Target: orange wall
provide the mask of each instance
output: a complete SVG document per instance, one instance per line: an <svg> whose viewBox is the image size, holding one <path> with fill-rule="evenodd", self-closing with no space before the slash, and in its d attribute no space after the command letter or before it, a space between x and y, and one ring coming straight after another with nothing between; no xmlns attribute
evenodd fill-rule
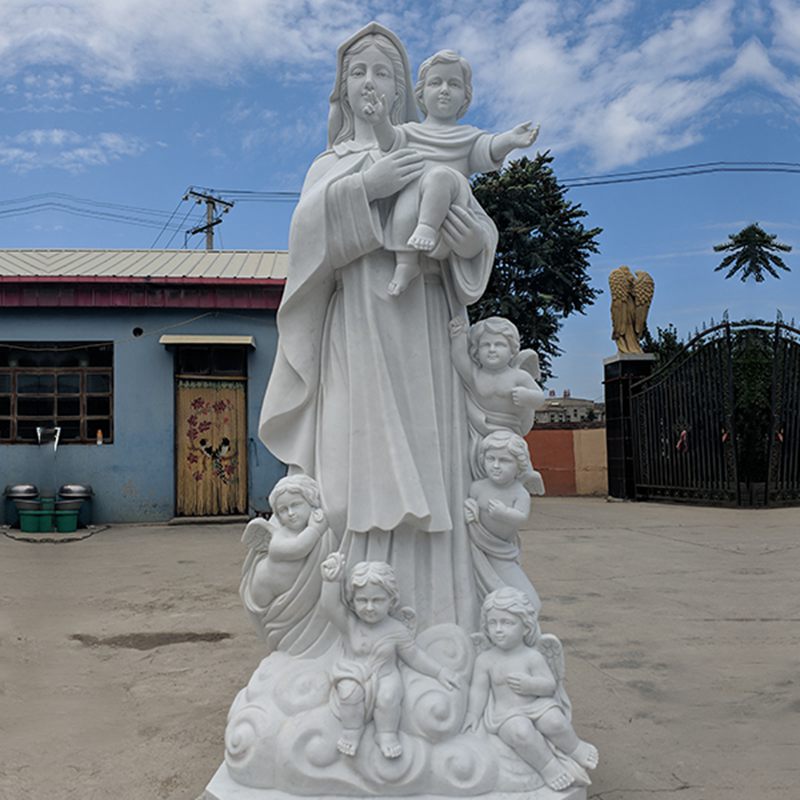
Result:
<svg viewBox="0 0 800 800"><path fill-rule="evenodd" d="M526 436L533 465L542 475L547 495L554 496L576 495L575 461L572 430L568 429L534 429Z"/></svg>
<svg viewBox="0 0 800 800"><path fill-rule="evenodd" d="M526 437L533 465L542 474L547 496L601 495L607 495L607 475L605 437L605 430L601 428L580 429L534 428Z"/></svg>

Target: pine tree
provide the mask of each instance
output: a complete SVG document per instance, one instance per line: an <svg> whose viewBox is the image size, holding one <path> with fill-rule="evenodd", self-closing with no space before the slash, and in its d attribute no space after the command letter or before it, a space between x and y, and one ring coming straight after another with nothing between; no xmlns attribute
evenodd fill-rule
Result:
<svg viewBox="0 0 800 800"><path fill-rule="evenodd" d="M756 282L763 282L765 278L765 271L776 278L780 278L777 268L789 272L790 269L776 252L790 252L793 247L777 241L777 236L766 233L756 222L729 236L729 241L714 246L714 252L729 252L714 271L719 271L730 268L724 278L729 279L739 272L742 283L752 276Z"/></svg>
<svg viewBox="0 0 800 800"><path fill-rule="evenodd" d="M566 199L567 189L559 183L550 166L554 158L547 152L538 155L532 160L525 158L511 162L501 171L479 175L473 181L474 196L497 225L499 236L494 268L486 293L469 311L472 321L494 315L508 318L518 326L523 347L530 347L538 352L544 377L551 375L551 359L562 352L558 346L558 334L566 317L575 312L582 313L601 292L591 287L588 272L590 254L598 252L597 236L602 232L600 228L585 228L581 221L589 213Z"/></svg>

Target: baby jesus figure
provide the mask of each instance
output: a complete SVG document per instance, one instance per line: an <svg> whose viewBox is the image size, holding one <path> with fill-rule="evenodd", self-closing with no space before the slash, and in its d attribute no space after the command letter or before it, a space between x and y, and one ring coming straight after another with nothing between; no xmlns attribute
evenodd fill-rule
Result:
<svg viewBox="0 0 800 800"><path fill-rule="evenodd" d="M332 670L333 689L331 703L342 724L342 732L336 747L343 755L356 756L367 722L374 719L376 744L385 758L392 759L402 755L402 746L398 734L404 690L398 664L398 658L415 670L436 679L449 690L459 688L460 681L456 673L438 663L414 643L413 611L400 608L396 576L391 566L383 562L360 562L353 567L345 587L345 605L341 601L340 583L344 570L344 556L338 552L330 555L322 564L323 587L320 602L323 609L342 634L342 655Z"/></svg>
<svg viewBox="0 0 800 800"><path fill-rule="evenodd" d="M453 51L446 50L437 52L421 64L414 95L425 116L423 123L410 122L394 128L388 118L389 102L372 91L367 109L380 148L384 153L409 146L424 157L426 168L421 179L413 181L397 194L384 231L384 246L396 254L396 268L387 290L391 296L400 295L420 272L419 251L431 251L436 246L442 224L453 204L463 207L475 202L467 179L471 174L499 169L507 155L514 150L531 146L539 134L530 122L525 122L503 133L491 134L472 126L456 124L466 111L472 99L471 68L466 60Z"/></svg>
<svg viewBox="0 0 800 800"><path fill-rule="evenodd" d="M507 587L488 594L482 606L481 619L482 639L486 649L477 656L474 667L464 731L476 731L481 720L489 733L495 734L541 775L548 786L555 790L564 790L574 783L587 785L591 782L585 770L596 768L599 758L597 748L579 739L569 720L570 704L563 687L563 648L555 636L540 633L536 613L528 597L517 589Z"/></svg>

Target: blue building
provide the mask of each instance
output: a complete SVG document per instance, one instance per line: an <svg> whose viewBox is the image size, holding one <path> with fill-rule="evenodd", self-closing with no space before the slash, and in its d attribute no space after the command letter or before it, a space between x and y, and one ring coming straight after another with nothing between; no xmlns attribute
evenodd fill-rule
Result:
<svg viewBox="0 0 800 800"><path fill-rule="evenodd" d="M267 508L266 494L285 470L257 439L260 406L275 354L277 338L275 315L285 282L286 252L164 251L0 250L0 486L33 482L44 496L71 482L93 486L92 516L95 522L162 521L178 516L216 516L250 514Z"/></svg>

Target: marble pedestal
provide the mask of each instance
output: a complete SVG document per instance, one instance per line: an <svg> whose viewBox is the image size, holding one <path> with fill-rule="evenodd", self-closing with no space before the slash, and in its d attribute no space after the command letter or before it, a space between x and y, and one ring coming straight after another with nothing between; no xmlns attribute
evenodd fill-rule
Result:
<svg viewBox="0 0 800 800"><path fill-rule="evenodd" d="M251 788L237 783L230 777L226 765L222 764L219 768L198 800L298 800L299 795L293 795L277 790ZM571 787L563 791L558 792L546 787L530 792L518 793L496 792L475 796L483 800L587 800L586 787ZM413 800L452 800L452 798L439 795L415 795ZM342 795L315 795L313 800L343 800Z"/></svg>
<svg viewBox="0 0 800 800"><path fill-rule="evenodd" d="M608 469L608 495L620 499L635 499L634 459L634 448L631 418L631 388L633 383L650 375L655 362L655 356L651 354L617 354L604 360L604 377L606 420L607 461Z"/></svg>

